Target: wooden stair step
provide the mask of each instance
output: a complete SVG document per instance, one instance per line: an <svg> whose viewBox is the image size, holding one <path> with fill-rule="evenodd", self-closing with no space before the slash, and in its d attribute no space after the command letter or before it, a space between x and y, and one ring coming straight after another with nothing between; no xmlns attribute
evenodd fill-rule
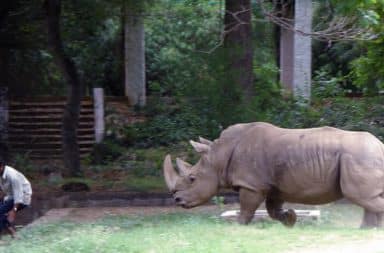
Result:
<svg viewBox="0 0 384 253"><path fill-rule="evenodd" d="M42 114L44 115L38 114L15 114L11 114L9 118L9 121L20 120L56 120L54 121L60 120L61 122L62 118L62 115L58 114L51 114L47 113L49 114ZM80 120L94 120L94 116L91 114L80 114Z"/></svg>
<svg viewBox="0 0 384 253"><path fill-rule="evenodd" d="M28 113L26 114L33 113L47 113L58 114L62 114L64 110L64 108L55 108L49 107L45 108L29 107L28 108L22 107L24 108L14 109L10 108L9 110L9 114L17 114ZM94 112L93 108L83 108L80 110L80 114L84 113L94 113Z"/></svg>
<svg viewBox="0 0 384 253"><path fill-rule="evenodd" d="M42 134L38 135L20 134L15 135L11 134L9 136L10 139L18 140L16 139L29 140L38 140L42 141L55 139L60 140L62 139L62 135L60 134ZM83 134L78 136L78 138L84 139L88 139L92 140L94 139L94 135L92 134Z"/></svg>
<svg viewBox="0 0 384 253"><path fill-rule="evenodd" d="M39 135L37 136L46 135L60 135L61 137L61 127L60 129L56 128L38 128L34 129L32 128L28 129L18 128L13 128L8 130L8 135ZM94 129L92 128L81 128L77 130L78 135L94 135Z"/></svg>
<svg viewBox="0 0 384 253"><path fill-rule="evenodd" d="M35 126L41 126L45 127L52 126L56 126L60 127L62 126L62 122L61 121L51 122L14 122L10 121L8 124L8 126L12 127L16 127L18 126L22 127ZM79 124L80 127L87 126L93 126L93 120L92 122L88 121L80 121Z"/></svg>

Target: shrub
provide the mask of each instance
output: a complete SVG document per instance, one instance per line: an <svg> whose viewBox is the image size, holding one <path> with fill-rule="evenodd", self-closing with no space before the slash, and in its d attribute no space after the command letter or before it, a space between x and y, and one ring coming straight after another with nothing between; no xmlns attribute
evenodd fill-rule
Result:
<svg viewBox="0 0 384 253"><path fill-rule="evenodd" d="M92 164L106 164L116 159L123 154L124 150L122 146L121 146L117 143L108 139L107 138L104 142L97 144L94 145L90 158Z"/></svg>

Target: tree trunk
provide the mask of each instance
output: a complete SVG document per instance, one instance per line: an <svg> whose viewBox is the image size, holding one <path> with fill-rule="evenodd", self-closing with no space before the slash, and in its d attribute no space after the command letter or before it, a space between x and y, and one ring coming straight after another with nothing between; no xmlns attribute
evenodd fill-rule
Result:
<svg viewBox="0 0 384 253"><path fill-rule="evenodd" d="M293 44L294 46L294 31L281 27L280 30L280 58L279 62L280 68L280 80L284 88L284 92L286 96L293 95L293 85L294 51ZM283 14L284 18L293 19L294 17L294 4L292 3L285 7ZM289 3L284 3L287 4Z"/></svg>
<svg viewBox="0 0 384 253"><path fill-rule="evenodd" d="M9 87L9 51L4 48L0 46L0 87Z"/></svg>
<svg viewBox="0 0 384 253"><path fill-rule="evenodd" d="M280 62L281 54L280 50L281 46L281 41L282 28L277 24L273 23L273 34L274 46L275 46L274 50L275 54L275 59L276 65L280 70ZM280 1L276 3L274 7L275 8L273 12L278 13L277 17L282 17L281 13L282 9L283 2L280 2ZM280 75L279 71L276 75L276 82L279 83L280 81Z"/></svg>
<svg viewBox="0 0 384 253"><path fill-rule="evenodd" d="M63 158L64 164L70 175L71 176L78 176L82 174L82 171L80 165L80 158L79 147L77 137L77 131L81 106L81 101L83 88L81 83L74 63L65 53L64 48L60 34L60 24L61 2L60 0L46 0L48 32L48 43L57 65L61 71L68 85L68 93L67 102L64 110L62 122L62 136Z"/></svg>
<svg viewBox="0 0 384 253"><path fill-rule="evenodd" d="M7 87L1 86L0 84L0 159L4 159L6 160L8 156L8 91Z"/></svg>
<svg viewBox="0 0 384 253"><path fill-rule="evenodd" d="M146 104L145 69L145 54L144 27L143 18L141 15L141 4L132 2L124 5L123 17L124 35L124 73L125 93L129 100L130 104L142 107Z"/></svg>
<svg viewBox="0 0 384 253"><path fill-rule="evenodd" d="M251 18L252 14L251 7L251 0L226 0L225 5L225 18L224 16L225 32L224 45L229 62L229 68L228 73L232 81L242 89L245 101L249 101L253 95L253 63L252 31Z"/></svg>

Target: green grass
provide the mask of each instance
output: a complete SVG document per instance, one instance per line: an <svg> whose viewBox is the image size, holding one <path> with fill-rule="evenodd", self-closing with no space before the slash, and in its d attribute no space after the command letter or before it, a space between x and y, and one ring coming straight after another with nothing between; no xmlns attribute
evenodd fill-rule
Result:
<svg viewBox="0 0 384 253"><path fill-rule="evenodd" d="M262 222L258 221L248 226L244 226L217 218L217 213L209 212L190 213L184 212L147 216L112 216L97 220L93 223L78 224L67 222L38 225L24 229L19 233L21 240L12 240L8 237L3 238L4 245L0 245L0 252L9 253L18 253L22 252L35 253L51 252L58 253L85 253L140 252L156 253L221 252L225 253L242 252L266 252L271 253L289 251L293 252L304 247L316 247L343 242L362 240L372 238L384 238L384 230L362 230L357 228L361 218L361 210L349 205L332 205L323 207L321 219L317 221L309 220L302 220L292 229L287 228L276 222L268 220Z"/></svg>
<svg viewBox="0 0 384 253"><path fill-rule="evenodd" d="M125 187L124 188L130 191L147 192L157 192L155 191L162 192L167 192L167 189L164 180L159 180L159 177L151 176L147 176L145 177L132 177L127 179L124 183Z"/></svg>

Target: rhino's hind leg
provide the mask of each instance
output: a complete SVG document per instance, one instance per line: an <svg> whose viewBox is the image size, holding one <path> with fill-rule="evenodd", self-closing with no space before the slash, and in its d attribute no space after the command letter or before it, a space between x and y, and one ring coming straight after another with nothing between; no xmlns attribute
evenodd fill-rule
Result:
<svg viewBox="0 0 384 253"><path fill-rule="evenodd" d="M377 196L377 197L365 199L350 198L349 196L349 199L353 202L359 205L364 208L364 213L363 220L361 226L361 228L370 228L381 227L383 226L382 222L384 213L384 198L380 196Z"/></svg>
<svg viewBox="0 0 384 253"><path fill-rule="evenodd" d="M364 208L364 218L361 227L377 227L381 226L381 222L384 211L384 175L380 166L375 164L374 162L365 164L365 160L357 160L352 156L347 154L341 157L341 171L340 184L343 195L356 204ZM363 166L368 165L370 166Z"/></svg>
<svg viewBox="0 0 384 253"><path fill-rule="evenodd" d="M249 190L244 188L240 188L239 192L240 208L240 214L238 218L238 222L241 224L248 224L253 219L255 211L264 200L265 198L262 192L257 192Z"/></svg>
<svg viewBox="0 0 384 253"><path fill-rule="evenodd" d="M281 200L276 198L272 198L268 195L266 201L266 206L269 216L273 219L278 220L284 224L285 226L292 227L296 223L297 217L295 211L289 208L286 212L282 207L284 202Z"/></svg>
<svg viewBox="0 0 384 253"><path fill-rule="evenodd" d="M364 211L364 215L362 223L360 227L363 228L382 227L382 225L383 213L375 213L365 209Z"/></svg>

